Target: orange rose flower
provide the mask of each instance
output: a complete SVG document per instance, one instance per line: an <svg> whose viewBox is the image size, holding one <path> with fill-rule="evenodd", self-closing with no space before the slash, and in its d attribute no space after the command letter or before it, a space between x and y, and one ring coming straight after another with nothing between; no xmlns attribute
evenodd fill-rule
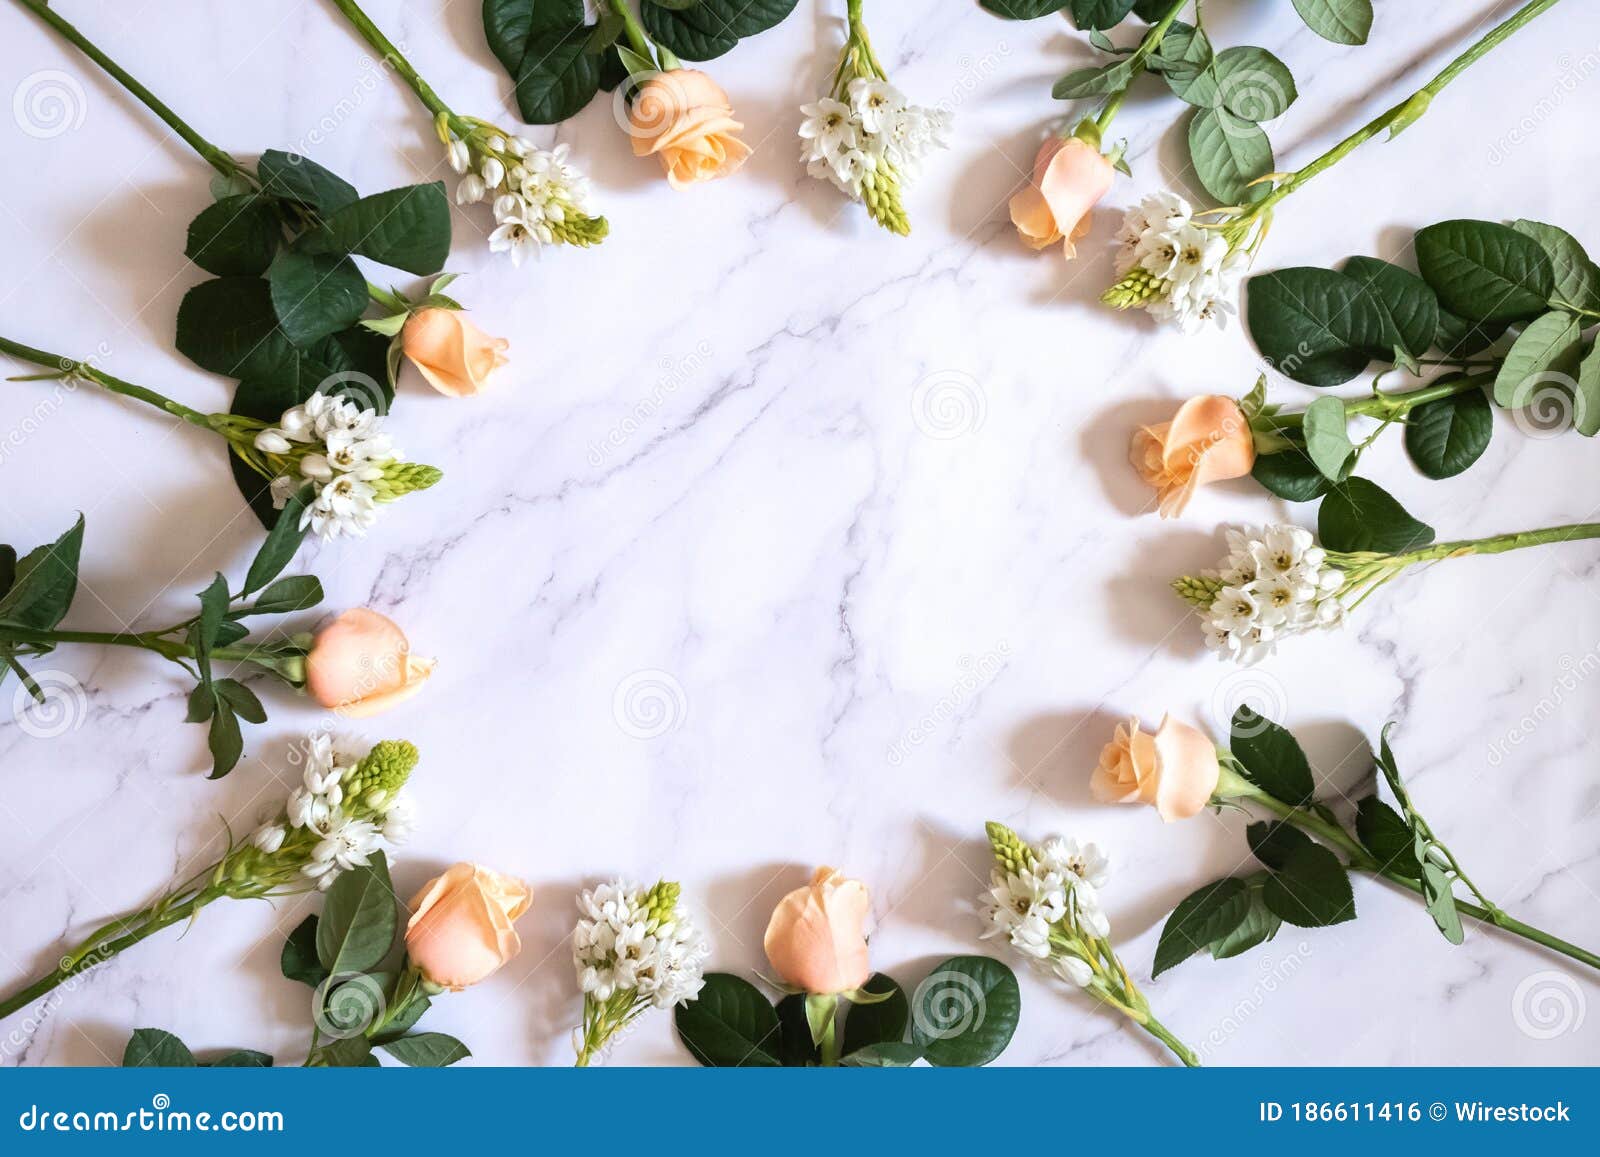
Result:
<svg viewBox="0 0 1600 1157"><path fill-rule="evenodd" d="M407 957L431 985L457 991L482 981L518 954L521 940L512 925L531 905L531 894L525 883L472 863L456 863L442 875L428 882L411 902L412 913L405 934Z"/></svg>
<svg viewBox="0 0 1600 1157"><path fill-rule="evenodd" d="M1180 516L1198 486L1248 475L1254 466L1256 454L1253 430L1236 401L1225 396L1209 395L1186 400L1170 422L1141 428L1132 436L1130 460L1144 482L1156 489L1162 517Z"/></svg>
<svg viewBox="0 0 1600 1157"><path fill-rule="evenodd" d="M434 668L434 661L412 655L405 633L392 620L367 608L349 610L316 633L305 663L306 691L318 704L348 718L366 717L387 710L417 693Z"/></svg>
<svg viewBox="0 0 1600 1157"><path fill-rule="evenodd" d="M861 988L871 976L864 927L871 901L865 885L825 866L817 868L810 884L786 895L775 908L764 937L764 949L773 968L784 982L812 994L829 995Z"/></svg>
<svg viewBox="0 0 1600 1157"><path fill-rule="evenodd" d="M508 362L503 352L510 346L506 339L491 337L473 324L458 310L430 306L417 311L408 318L401 332L401 349L426 380L439 392L454 397L474 395L480 392L492 372Z"/></svg>
<svg viewBox="0 0 1600 1157"><path fill-rule="evenodd" d="M1116 171L1111 162L1097 148L1076 137L1047 139L1037 152L1031 183L1010 199L1010 215L1024 244L1039 251L1061 240L1067 259L1075 257L1075 242L1090 230L1091 209L1110 189Z"/></svg>
<svg viewBox="0 0 1600 1157"><path fill-rule="evenodd" d="M1204 734L1167 716L1153 735L1144 733L1137 717L1117 726L1113 741L1105 746L1091 780L1091 792L1102 802L1151 804L1166 822L1192 817L1204 809L1218 786L1221 770L1216 747Z"/></svg>
<svg viewBox="0 0 1600 1157"><path fill-rule="evenodd" d="M654 75L640 87L628 111L629 127L635 156L657 155L670 185L677 189L730 174L742 165L752 151L736 136L745 126L735 118L726 93L707 74L695 69L678 69Z"/></svg>

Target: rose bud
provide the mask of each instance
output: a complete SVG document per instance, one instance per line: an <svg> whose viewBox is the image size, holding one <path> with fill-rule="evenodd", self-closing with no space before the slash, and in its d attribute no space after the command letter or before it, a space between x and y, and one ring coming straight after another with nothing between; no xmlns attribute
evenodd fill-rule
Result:
<svg viewBox="0 0 1600 1157"><path fill-rule="evenodd" d="M1141 803L1154 805L1163 820L1169 822L1194 816L1207 805L1218 785L1221 770L1215 745L1201 732L1166 715L1154 736L1143 732L1137 717L1117 726L1114 739L1104 747L1091 780L1091 791L1099 801L1111 803Z"/></svg>
<svg viewBox="0 0 1600 1157"><path fill-rule="evenodd" d="M523 882L481 866L466 862L454 864L444 874L428 882L411 901L412 913L405 932L406 956L428 984L440 989L460 990L484 980L517 955L522 945L512 923L530 907L531 892Z"/></svg>
<svg viewBox="0 0 1600 1157"><path fill-rule="evenodd" d="M860 989L870 977L868 950L863 928L871 903L867 888L859 881L846 878L830 867L818 867L809 885L787 894L775 908L764 937L764 949L773 968L783 982L812 994L827 995Z"/></svg>
<svg viewBox="0 0 1600 1157"><path fill-rule="evenodd" d="M406 635L389 618L363 607L347 611L315 634L305 661L305 690L319 704L349 718L365 717L387 710L417 693L433 670L434 660L412 656Z"/></svg>
<svg viewBox="0 0 1600 1157"><path fill-rule="evenodd" d="M508 340L489 336L477 327L458 310L440 307L429 307L415 311L405 322L400 339L402 351L429 383L441 393L454 397L475 395L480 392L492 372L508 361L503 352L510 346Z"/></svg>
<svg viewBox="0 0 1600 1157"><path fill-rule="evenodd" d="M1236 400L1222 395L1209 395L1185 400L1171 421L1138 429L1131 438L1130 461L1144 482L1156 489L1162 517L1180 516L1198 486L1249 475L1256 460L1255 434Z"/></svg>
<svg viewBox="0 0 1600 1157"><path fill-rule="evenodd" d="M627 113L635 156L656 155L660 160L670 185L676 189L728 175L741 166L752 151L735 135L745 127L734 116L726 93L705 73L692 69L678 69L654 75L640 87Z"/></svg>
<svg viewBox="0 0 1600 1157"><path fill-rule="evenodd" d="M1045 140L1036 155L1031 183L1010 199L1010 215L1022 241L1032 249L1041 250L1061 240L1065 256L1068 260L1075 256L1075 242L1089 232L1092 207L1110 190L1115 171L1112 162L1096 147L1076 137Z"/></svg>

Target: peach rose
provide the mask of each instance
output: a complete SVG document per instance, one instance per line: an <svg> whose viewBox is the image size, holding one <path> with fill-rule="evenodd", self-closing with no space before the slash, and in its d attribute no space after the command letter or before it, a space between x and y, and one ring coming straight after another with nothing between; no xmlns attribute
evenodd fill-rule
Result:
<svg viewBox="0 0 1600 1157"><path fill-rule="evenodd" d="M866 886L826 866L817 868L810 884L786 895L775 908L764 937L764 949L773 968L784 982L813 994L834 994L860 988L869 978L868 950L863 928L871 903Z"/></svg>
<svg viewBox="0 0 1600 1157"><path fill-rule="evenodd" d="M1036 154L1031 184L1010 198L1010 215L1023 242L1036 251L1062 240L1067 259L1075 257L1075 242L1090 230L1091 209L1110 189L1115 171L1111 161L1095 147L1076 137L1048 139Z"/></svg>
<svg viewBox="0 0 1600 1157"><path fill-rule="evenodd" d="M726 93L705 73L692 69L678 69L653 75L638 91L628 111L634 155L659 157L670 185L676 189L728 175L741 166L752 151L736 135L745 126L734 118Z"/></svg>
<svg viewBox="0 0 1600 1157"><path fill-rule="evenodd" d="M1102 802L1152 804L1165 822L1193 817L1206 806L1218 785L1221 772L1217 751L1211 741L1196 729L1165 716L1155 735L1145 734L1137 717L1118 725L1113 741L1105 746L1091 780L1092 793Z"/></svg>
<svg viewBox="0 0 1600 1157"><path fill-rule="evenodd" d="M306 692L319 704L349 718L361 718L379 713L415 695L433 670L434 660L412 656L406 636L392 620L367 608L351 609L317 632L305 661Z"/></svg>
<svg viewBox="0 0 1600 1157"><path fill-rule="evenodd" d="M442 875L428 882L411 902L412 914L406 928L405 939L408 958L430 984L457 991L482 981L518 954L522 945L512 925L530 906L531 894L525 883L472 863L456 863Z"/></svg>
<svg viewBox="0 0 1600 1157"><path fill-rule="evenodd" d="M1249 475L1257 458L1253 430L1236 401L1226 396L1207 395L1186 400L1170 422L1138 429L1131 440L1130 460L1143 481L1156 489L1162 517L1180 516L1198 486Z"/></svg>
<svg viewBox="0 0 1600 1157"><path fill-rule="evenodd" d="M508 362L503 352L510 346L507 339L491 337L477 327L458 310L440 307L419 309L408 318L401 332L401 350L429 383L439 392L452 397L475 395L480 392L492 372Z"/></svg>

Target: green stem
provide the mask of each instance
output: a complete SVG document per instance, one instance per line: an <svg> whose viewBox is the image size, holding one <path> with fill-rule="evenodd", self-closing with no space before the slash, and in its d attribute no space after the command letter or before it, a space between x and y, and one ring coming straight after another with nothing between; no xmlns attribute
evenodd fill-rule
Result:
<svg viewBox="0 0 1600 1157"><path fill-rule="evenodd" d="M821 1039L818 1043L819 1053L819 1062L822 1067L837 1067L839 1063L841 1048L838 1032L838 1006L836 1002L832 1015L828 1020Z"/></svg>
<svg viewBox="0 0 1600 1157"><path fill-rule="evenodd" d="M106 374L87 364L0 337L0 351L22 361L59 372L63 377L88 380L111 392L144 402L173 416L207 429L213 429L209 416L154 391Z"/></svg>
<svg viewBox="0 0 1600 1157"><path fill-rule="evenodd" d="M1402 567L1418 562L1428 562L1472 555L1498 554L1529 547L1600 538L1600 522L1571 524L1469 540L1440 543L1392 556Z"/></svg>
<svg viewBox="0 0 1600 1157"><path fill-rule="evenodd" d="M1146 33L1140 44L1125 62L1130 68L1128 83L1121 89L1110 96L1094 123L1102 135L1106 132L1122 106L1133 83L1146 69L1148 58L1157 51L1168 30L1188 4L1188 0L1178 0Z"/></svg>
<svg viewBox="0 0 1600 1157"><path fill-rule="evenodd" d="M643 28L625 0L609 0L610 6L623 20L624 34L633 50L645 59L654 61L656 57L650 41Z"/></svg>
<svg viewBox="0 0 1600 1157"><path fill-rule="evenodd" d="M208 887L188 900L170 907L144 910L122 922L130 931L109 941L99 937L65 957L57 967L0 1002L0 1020L25 1007L73 977L118 954L155 933L193 916L204 906L224 893Z"/></svg>
<svg viewBox="0 0 1600 1157"><path fill-rule="evenodd" d="M98 48L71 24L51 9L44 0L17 0L91 59L162 120L219 173L226 177L251 176L230 154L217 147L199 134L166 105Z"/></svg>
<svg viewBox="0 0 1600 1157"><path fill-rule="evenodd" d="M1293 807L1262 792L1256 792L1246 797L1288 822L1338 848L1350 857L1350 867L1384 879L1420 896L1424 894L1423 884L1381 864L1362 846L1341 828L1304 809ZM1514 918L1502 911L1457 899L1454 904L1458 911L1484 924L1500 928L1594 968L1600 971L1600 955L1580 947Z"/></svg>
<svg viewBox="0 0 1600 1157"><path fill-rule="evenodd" d="M1425 111L1427 103L1467 68L1555 4L1559 0L1533 0L1458 56L1427 84L1337 144L1321 156L1286 178L1270 193L1252 207L1252 214L1262 214L1307 181L1335 164L1370 139L1398 122L1420 103Z"/></svg>
<svg viewBox="0 0 1600 1157"><path fill-rule="evenodd" d="M372 21L354 0L332 0L333 4L347 17L361 35L380 55L386 64L400 76L434 117L454 117L453 112L421 77L400 51Z"/></svg>
<svg viewBox="0 0 1600 1157"><path fill-rule="evenodd" d="M1180 1059L1186 1067L1202 1067L1197 1055L1186 1044L1154 1017L1147 1014L1145 1019L1140 1022L1142 1027L1153 1036L1160 1041Z"/></svg>
<svg viewBox="0 0 1600 1157"><path fill-rule="evenodd" d="M1376 392L1368 397L1345 402L1346 416L1365 416L1381 418L1385 421L1394 421L1404 417L1413 409L1434 401L1483 388L1494 380L1495 375L1491 373L1456 377L1452 380L1440 380L1421 388L1401 393ZM1304 411L1277 413L1263 419L1277 429L1294 429L1302 427L1305 415Z"/></svg>

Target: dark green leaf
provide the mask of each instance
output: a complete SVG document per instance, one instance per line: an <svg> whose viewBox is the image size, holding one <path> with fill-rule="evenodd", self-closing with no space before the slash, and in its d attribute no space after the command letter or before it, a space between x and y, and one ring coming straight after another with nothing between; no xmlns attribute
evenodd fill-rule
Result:
<svg viewBox="0 0 1600 1157"><path fill-rule="evenodd" d="M211 280L189 289L180 305L177 326L177 349L202 368L231 377L251 380L258 386L284 390L300 401L333 371L298 349L278 325L269 283L261 278L231 277ZM275 419L285 406L270 416Z"/></svg>
<svg viewBox="0 0 1600 1157"><path fill-rule="evenodd" d="M296 345L306 347L337 331L353 326L366 310L369 300L366 279L353 260L346 256L310 255L293 251L279 253L267 274L276 315L283 330Z"/></svg>
<svg viewBox="0 0 1600 1157"><path fill-rule="evenodd" d="M1278 371L1295 380L1317 387L1333 386L1352 379L1366 367L1390 330L1388 317L1359 281L1336 271L1312 267L1281 269L1249 279L1246 309L1246 323L1260 351Z"/></svg>
<svg viewBox="0 0 1600 1157"><path fill-rule="evenodd" d="M214 687L219 696L228 703L235 713L246 721L255 724L265 723L267 717L266 712L259 699L252 690L231 677L215 680Z"/></svg>
<svg viewBox="0 0 1600 1157"><path fill-rule="evenodd" d="M1247 914L1250 906L1249 890L1243 878L1225 877L1201 887L1180 902L1166 921L1159 939L1151 976L1156 977L1234 931Z"/></svg>
<svg viewBox="0 0 1600 1157"><path fill-rule="evenodd" d="M903 1041L909 1017L909 1005L906 995L897 983L886 974L877 973L870 978L864 987L870 994L889 993L888 999L875 1004L851 1004L846 1014L841 1043L841 1052L849 1054L865 1046Z"/></svg>
<svg viewBox="0 0 1600 1157"><path fill-rule="evenodd" d="M331 1067L376 1067L380 1063L372 1056L373 1042L363 1035L358 1034L353 1036L331 1041L321 1046L318 1051L318 1059L325 1065Z"/></svg>
<svg viewBox="0 0 1600 1157"><path fill-rule="evenodd" d="M355 253L413 274L426 275L440 271L448 255L451 233L448 202L442 181L399 188L362 198L328 215L321 230L302 244L303 251L342 254Z"/></svg>
<svg viewBox="0 0 1600 1157"><path fill-rule="evenodd" d="M807 1000L805 994L789 994L779 1000L775 1007L779 1022L779 1032L777 1040L777 1056L784 1067L806 1067L820 1064L820 1049L813 1037L808 1016Z"/></svg>
<svg viewBox="0 0 1600 1157"><path fill-rule="evenodd" d="M253 193L224 197L205 209L189 224L185 254L205 271L222 276L256 276L265 271L272 262L283 236L282 226L272 201Z"/></svg>
<svg viewBox="0 0 1600 1157"><path fill-rule="evenodd" d="M393 1057L409 1067L446 1067L470 1056L470 1052L464 1044L453 1037L438 1032L429 1032L404 1036L384 1043L381 1047Z"/></svg>
<svg viewBox="0 0 1600 1157"><path fill-rule="evenodd" d="M1537 318L1522 331L1505 356L1495 380L1493 390L1495 403L1508 408L1520 408L1533 403L1546 394L1551 387L1569 396L1573 393L1582 352L1582 324L1579 319L1561 311L1552 311Z"/></svg>
<svg viewBox="0 0 1600 1157"><path fill-rule="evenodd" d="M867 1045L841 1056L839 1063L844 1066L857 1067L908 1067L923 1057L923 1050L918 1044L896 1041L886 1041Z"/></svg>
<svg viewBox="0 0 1600 1157"><path fill-rule="evenodd" d="M986 956L960 955L939 963L910 996L912 1042L920 1046L927 1061L937 1067L973 1067L985 1065L996 1059L1010 1043L1020 1017L1020 991L1014 972L1004 963Z"/></svg>
<svg viewBox="0 0 1600 1157"><path fill-rule="evenodd" d="M1503 322L1475 322L1461 317L1441 307L1439 313L1439 326L1433 343L1450 358L1469 358L1481 353L1496 342L1505 332L1509 323Z"/></svg>
<svg viewBox="0 0 1600 1157"><path fill-rule="evenodd" d="M604 67L603 54L588 52L587 41L592 31L590 26L580 24L536 30L530 39L527 52L515 77L515 95L523 121L533 124L554 124L568 119L584 108L597 92Z"/></svg>
<svg viewBox="0 0 1600 1157"><path fill-rule="evenodd" d="M1554 288L1554 274L1550 259L1536 241L1504 225L1489 221L1451 220L1418 230L1415 241L1419 269L1445 309L1472 321L1515 321L1533 318L1546 311Z"/></svg>
<svg viewBox="0 0 1600 1157"><path fill-rule="evenodd" d="M1251 476L1270 492L1289 501L1298 502L1311 501L1325 494L1330 484L1303 449L1293 448L1257 457Z"/></svg>
<svg viewBox="0 0 1600 1157"><path fill-rule="evenodd" d="M0 544L0 597L4 596L10 589L15 582L17 566L17 556L14 548L5 544Z"/></svg>
<svg viewBox="0 0 1600 1157"><path fill-rule="evenodd" d="M320 963L317 951L317 938L318 918L314 915L306 917L291 933L285 942L280 959L280 969L286 978L300 982L314 988L320 985L329 976L328 972Z"/></svg>
<svg viewBox="0 0 1600 1157"><path fill-rule="evenodd" d="M230 1052L209 1063L207 1067L218 1068L269 1068L273 1066L273 1059L271 1055L253 1050L242 1049Z"/></svg>
<svg viewBox="0 0 1600 1157"><path fill-rule="evenodd" d="M1421 358L1433 345L1439 326L1440 312L1437 296L1422 278L1391 263L1368 257L1357 256L1349 259L1343 267L1343 274L1357 283L1389 323L1384 332L1367 350L1376 358L1392 360L1392 351L1398 346L1415 358Z"/></svg>
<svg viewBox="0 0 1600 1157"><path fill-rule="evenodd" d="M697 999L674 1009L674 1023L681 1041L700 1064L713 1067L777 1067L780 1063L776 1055L779 1047L779 1023L776 1011L763 994L747 981L728 973L710 973L705 976L705 985Z"/></svg>
<svg viewBox="0 0 1600 1157"><path fill-rule="evenodd" d="M1265 866L1274 870L1283 869L1291 853L1303 844L1310 842L1310 837L1285 820L1272 821L1262 821L1250 824L1246 829L1247 842L1253 854Z"/></svg>
<svg viewBox="0 0 1600 1157"><path fill-rule="evenodd" d="M1348 45L1366 44L1373 20L1372 0L1293 0L1295 9L1308 26L1321 37L1336 43Z"/></svg>
<svg viewBox="0 0 1600 1157"><path fill-rule="evenodd" d="M276 581L261 592L250 609L251 614L281 614L310 608L319 604L323 598L323 589L319 580L314 576L289 576Z"/></svg>
<svg viewBox="0 0 1600 1157"><path fill-rule="evenodd" d="M1231 720L1230 750L1251 782L1275 798L1292 806L1303 806L1311 801L1315 792L1315 781L1308 761L1301 747L1289 731L1246 706L1240 706Z"/></svg>
<svg viewBox="0 0 1600 1157"><path fill-rule="evenodd" d="M302 156L269 149L262 154L256 170L265 191L272 195L305 205L326 216L356 201L360 196L354 187L327 169Z"/></svg>
<svg viewBox="0 0 1600 1157"><path fill-rule="evenodd" d="M1375 484L1363 478L1353 478L1331 487L1318 510L1318 537L1325 549L1344 552L1373 551L1384 553L1400 553L1427 545L1434 540L1435 532L1431 527L1414 518L1390 495Z"/></svg>
<svg viewBox="0 0 1600 1157"><path fill-rule="evenodd" d="M1208 946L1214 959L1223 960L1237 956L1273 938L1281 927L1281 919L1266 907L1261 886L1252 885L1249 890L1250 907L1243 920L1230 932L1214 941Z"/></svg>
<svg viewBox="0 0 1600 1157"><path fill-rule="evenodd" d="M1480 389L1472 389L1418 406L1408 414L1404 438L1405 448L1412 461L1425 476L1434 479L1451 477L1464 471L1481 456L1489 444L1493 430L1493 413L1486 394ZM1459 380L1462 375L1449 375L1438 380L1441 384L1452 379Z"/></svg>
<svg viewBox="0 0 1600 1157"><path fill-rule="evenodd" d="M199 682L188 696L185 723L200 723L209 721L216 709L218 696L213 686L205 682Z"/></svg>
<svg viewBox="0 0 1600 1157"><path fill-rule="evenodd" d="M980 0L980 6L1002 17L1025 20L1045 16L1066 7L1067 0Z"/></svg>
<svg viewBox="0 0 1600 1157"><path fill-rule="evenodd" d="M1134 7L1134 0L1069 0L1069 9L1077 28L1102 30L1112 28L1122 21Z"/></svg>
<svg viewBox="0 0 1600 1157"><path fill-rule="evenodd" d="M281 511L276 511L267 536L252 562L246 576L242 593L248 595L260 590L275 579L295 556L307 530L300 525L307 501L307 493L303 490L291 496ZM267 508L271 509L270 493L267 498Z"/></svg>
<svg viewBox="0 0 1600 1157"><path fill-rule="evenodd" d="M1205 108L1197 111L1189 123L1188 138L1191 158L1200 183L1213 198L1225 205L1242 205L1258 200L1270 191L1269 183L1253 183L1273 171L1273 152L1266 133L1256 124L1238 117L1224 108Z"/></svg>
<svg viewBox="0 0 1600 1157"><path fill-rule="evenodd" d="M213 769L208 778L217 779L226 775L234 769L242 755L243 748L242 737L237 717L229 704L219 697L215 703L215 709L211 717L208 735L208 746L213 759Z"/></svg>
<svg viewBox="0 0 1600 1157"><path fill-rule="evenodd" d="M1297 927L1322 927L1350 920L1355 916L1353 896L1346 870L1335 854L1319 844L1308 841L1290 853L1282 869L1271 876L1263 887L1263 899L1268 909L1284 921Z"/></svg>
<svg viewBox="0 0 1600 1157"><path fill-rule="evenodd" d="M583 0L483 0L482 13L486 35L492 52L513 77L517 75L526 53L531 34L537 29L552 27L568 28L583 24L585 16Z"/></svg>
<svg viewBox="0 0 1600 1157"><path fill-rule="evenodd" d="M324 969L332 976L367 972L383 961L393 945L397 924L396 901L385 858L381 852L375 854L367 866L351 870L340 875L328 892L317 931L317 956Z"/></svg>
<svg viewBox="0 0 1600 1157"><path fill-rule="evenodd" d="M179 1038L167 1031L153 1028L143 1028L135 1031L127 1044L122 1060L122 1067L196 1067L197 1062L190 1051Z"/></svg>
<svg viewBox="0 0 1600 1157"><path fill-rule="evenodd" d="M7 559L13 580L0 598L0 623L33 630L48 631L57 627L70 608L77 588L79 564L84 532L84 520L81 513L72 527L53 543L42 545L16 561L15 551L8 548Z"/></svg>
<svg viewBox="0 0 1600 1157"><path fill-rule="evenodd" d="M1421 874L1414 848L1414 834L1403 818L1374 794L1360 800L1357 807L1356 832L1361 843L1386 870L1394 871L1410 879L1419 879Z"/></svg>
<svg viewBox="0 0 1600 1157"><path fill-rule="evenodd" d="M687 8L675 8L648 0L641 0L641 17L645 29L652 39L682 58L694 61L710 60L727 52L743 38L758 34L778 24L794 10L797 0L702 0Z"/></svg>

